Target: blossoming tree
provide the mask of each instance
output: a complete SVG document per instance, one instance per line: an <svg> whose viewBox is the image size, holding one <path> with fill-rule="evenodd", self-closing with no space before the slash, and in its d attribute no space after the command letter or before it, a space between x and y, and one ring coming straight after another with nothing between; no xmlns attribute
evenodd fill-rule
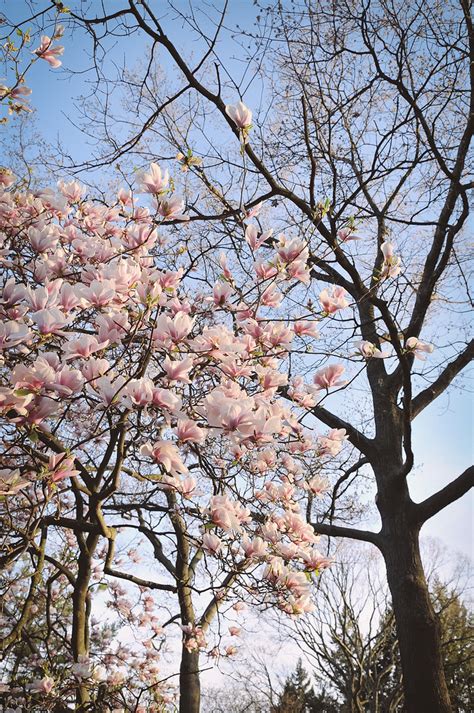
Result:
<svg viewBox="0 0 474 713"><path fill-rule="evenodd" d="M316 549L316 534L353 538L375 544L384 556L397 626L407 711L449 712L437 624L418 551L422 524L468 491L474 479L471 467L422 502L414 503L407 480L414 467L413 420L440 397L471 361L473 350L464 316L470 301L463 231L469 215L467 158L473 129L469 55L472 24L467 4L426 7L417 3L321 3L318 13L303 0L287 13L284 4L261 9L259 33L252 39L254 82L261 81L261 108L243 100L246 78L234 78L232 61L221 58L226 8L215 14L215 30L200 29L194 5L187 15L168 3L176 23L160 17L146 0L128 0L108 15L86 14L72 6L66 22L93 39L94 58L107 57L109 38L130 42L138 35L146 63L138 77L123 77L129 103L123 138L109 96L123 80L107 77L107 63L96 62L98 105L82 104L87 122L94 121L100 153L70 171L126 162L128 155L152 165L120 192L112 201L92 201L77 183L62 183L56 192L22 193L3 172L2 229L5 237L2 342L3 348L5 563L15 577L25 552L31 557L31 589L35 589L43 559L61 571L60 539L74 536L78 562L70 573L73 593L71 652L77 668L75 695L83 710L99 693L88 674L90 589L95 576L120 579L169 599L166 618L144 615L144 627L155 627L151 649L179 622L183 633L181 711L199 710L199 651L230 656L234 643L209 644L211 619L245 598L294 613L305 612L310 574L328 564ZM352 525L339 497L363 477L372 484L380 531ZM320 469L335 460L344 441L349 456L330 484L330 504L322 510L313 505L327 485ZM113 585L111 603L124 620L140 624L125 590ZM161 156L179 161L186 200L177 196ZM331 395L349 379L360 396L349 408ZM7 647L19 636L31 609L27 595L23 616L12 618ZM189 58L177 25L192 35L203 55ZM37 56L52 65L58 59L47 39L39 43ZM145 542L153 559L153 568L125 563L143 556ZM46 673L30 684L53 692L54 677ZM177 70L167 85L155 57ZM307 431L322 425L331 430L319 436ZM230 620L229 636L235 638L239 624ZM121 564L117 551L132 551Z"/></svg>
<svg viewBox="0 0 474 713"><path fill-rule="evenodd" d="M81 184L59 182L59 191L23 192L10 188L15 178L5 170L0 204L3 270L1 347L3 356L1 397L3 446L1 484L5 586L21 580L25 596L20 618L11 609L3 641L4 652L14 647L37 608L46 562L72 594L70 672L77 684L55 688L54 664L45 659L43 677L25 683L24 695L76 694L80 710L86 710L96 685L90 660L91 585L114 578L135 584L142 592L142 612L134 612L126 590L111 584L112 606L126 622L147 629L151 660L158 653L165 628L179 621L183 634L180 707L184 711L199 710L199 652L204 649L212 656L233 655L232 643L210 647L205 636L220 607L238 606L239 598L277 606L294 616L308 610L311 575L329 564L317 549L318 537L305 514L327 485L319 473L325 461L338 455L347 435L343 428L319 435L305 427L304 415L331 390L341 385L343 368L336 363L315 372L312 384L288 377L288 354L316 335L316 320L307 318L306 310L288 305L282 317L285 295L308 280L308 250L303 242L280 236L263 263L257 260L262 242L248 212L242 225L240 261L249 263L248 281L239 285L224 254L220 258L221 277L208 290L205 265L182 254L175 239L166 240L159 227L161 221L186 221L183 199L170 192L170 175L155 164L137 178L137 193L121 190L114 205L106 206L86 199ZM321 291L321 324L349 305L343 291ZM161 622L152 612L154 603L151 591L176 599L177 612ZM127 565L139 563L147 544L154 553L152 571L132 573ZM128 547L125 561L116 554L117 547L126 547L135 533L141 534L140 544ZM159 705L163 694L156 680L155 705ZM20 559L27 551L32 559L29 568ZM108 681L114 685L118 675L112 667ZM32 650L37 668L42 669L38 651ZM240 631L235 625L228 628L231 638Z"/></svg>

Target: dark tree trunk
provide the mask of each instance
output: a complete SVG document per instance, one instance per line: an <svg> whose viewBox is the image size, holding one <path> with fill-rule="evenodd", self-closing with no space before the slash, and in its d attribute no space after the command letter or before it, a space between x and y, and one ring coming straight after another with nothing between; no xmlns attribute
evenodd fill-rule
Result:
<svg viewBox="0 0 474 713"><path fill-rule="evenodd" d="M200 713L200 687L199 664L199 652L194 651L189 653L183 646L180 670L180 694L179 713Z"/></svg>
<svg viewBox="0 0 474 713"><path fill-rule="evenodd" d="M419 537L418 528L408 524L400 531L400 523L404 518L397 517L399 527L394 527L389 537L384 538L383 553L387 571L387 577L391 593L400 651L405 697L405 709L407 713L451 713L452 709L446 684L442 658L439 623L431 602L419 551Z"/></svg>

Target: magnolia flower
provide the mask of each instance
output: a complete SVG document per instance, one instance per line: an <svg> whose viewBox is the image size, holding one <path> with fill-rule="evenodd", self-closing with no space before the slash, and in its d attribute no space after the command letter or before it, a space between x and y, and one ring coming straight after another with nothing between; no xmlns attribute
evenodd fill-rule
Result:
<svg viewBox="0 0 474 713"><path fill-rule="evenodd" d="M216 535L211 533L205 533L202 538L202 548L208 553L212 555L217 555L222 548L222 542L220 538Z"/></svg>
<svg viewBox="0 0 474 713"><path fill-rule="evenodd" d="M330 455L334 457L338 455L342 448L343 442L348 438L345 429L331 429L326 436L318 438L318 451L319 455Z"/></svg>
<svg viewBox="0 0 474 713"><path fill-rule="evenodd" d="M53 68L58 68L62 64L58 57L64 53L64 47L60 46L52 47L52 39L45 35L41 36L41 42L39 47L32 52L45 61Z"/></svg>
<svg viewBox="0 0 474 713"><path fill-rule="evenodd" d="M252 112L241 100L235 105L226 105L225 109L226 113L240 130L248 131L252 125Z"/></svg>
<svg viewBox="0 0 474 713"><path fill-rule="evenodd" d="M11 348L29 340L31 334L27 326L12 320L8 321L0 322L0 350Z"/></svg>
<svg viewBox="0 0 474 713"><path fill-rule="evenodd" d="M423 361L427 360L425 354L431 354L434 350L434 346L429 343L424 343L419 340L415 337L411 337L406 340L405 345L407 350L414 354L415 358Z"/></svg>
<svg viewBox="0 0 474 713"><path fill-rule="evenodd" d="M354 228L346 227L340 230L339 230L337 234L340 241L343 242L347 242L355 240L361 240L360 236L354 235Z"/></svg>
<svg viewBox="0 0 474 713"><path fill-rule="evenodd" d="M0 469L0 498L9 495L14 495L29 485L29 481L21 478L21 475L18 469L12 471L7 469Z"/></svg>
<svg viewBox="0 0 474 713"><path fill-rule="evenodd" d="M319 338L319 333L317 329L317 322L313 321L297 320L293 325L293 330L295 334L300 337L305 336L310 336L314 338Z"/></svg>
<svg viewBox="0 0 474 713"><path fill-rule="evenodd" d="M35 679L32 683L28 685L29 690L34 693L40 693L49 694L55 686L55 681L51 677L47 676L42 679Z"/></svg>
<svg viewBox="0 0 474 713"><path fill-rule="evenodd" d="M271 229L262 233L259 233L258 229L254 224L250 224L246 227L245 234L245 240L249 245L252 250L256 250L263 244L272 237L273 229Z"/></svg>
<svg viewBox="0 0 474 713"><path fill-rule="evenodd" d="M71 668L72 673L78 678L89 678L92 674L90 662L89 658L85 655L78 655L78 661L73 664Z"/></svg>
<svg viewBox="0 0 474 713"><path fill-rule="evenodd" d="M392 243L388 242L384 242L381 246L381 250L384 257L384 260L380 277L383 279L389 277L397 277L401 270L401 258L395 255Z"/></svg>
<svg viewBox="0 0 474 713"><path fill-rule="evenodd" d="M331 293L326 289L322 290L319 296L319 299L325 314L333 314L339 310L348 306L349 302L346 298L347 294L344 288L340 287L333 287Z"/></svg>
<svg viewBox="0 0 474 713"><path fill-rule="evenodd" d="M153 393L154 385L152 380L146 377L136 379L129 381L123 392L129 399L132 405L140 407L148 406L153 400Z"/></svg>
<svg viewBox="0 0 474 713"><path fill-rule="evenodd" d="M187 357L181 360L171 360L167 355L163 362L162 366L170 382L171 381L178 381L184 383L192 383L189 377L189 373L193 366L193 357Z"/></svg>
<svg viewBox="0 0 474 713"><path fill-rule="evenodd" d="M13 184L15 180L15 176L10 169L4 167L0 167L0 187L7 188Z"/></svg>
<svg viewBox="0 0 474 713"><path fill-rule="evenodd" d="M383 351L378 348L372 343L368 341L364 340L355 345L359 352L365 359L376 358L386 358L390 355L387 351Z"/></svg>
<svg viewBox="0 0 474 713"><path fill-rule="evenodd" d="M247 536L244 536L242 544L242 547L246 557L250 559L258 559L266 556L268 549L268 544L260 537L256 537L250 541Z"/></svg>
<svg viewBox="0 0 474 713"><path fill-rule="evenodd" d="M33 313L31 316L33 320L36 324L39 330L42 335L55 334L61 334L63 329L68 323L70 320L57 308L54 307L49 309L43 309Z"/></svg>
<svg viewBox="0 0 474 713"><path fill-rule="evenodd" d="M63 348L66 360L70 360L76 358L81 358L88 359L92 354L102 350L109 344L108 340L101 342L98 341L96 337L84 334L75 339L73 338L66 343Z"/></svg>
<svg viewBox="0 0 474 713"><path fill-rule="evenodd" d="M183 199L178 196L166 200L163 199L158 202L157 209L159 214L166 219L171 220L177 220L186 221L190 218L182 212L185 210L185 203Z"/></svg>
<svg viewBox="0 0 474 713"><path fill-rule="evenodd" d="M252 207L247 209L246 207L244 210L244 220L248 220L259 215L263 207L263 202L259 202Z"/></svg>
<svg viewBox="0 0 474 713"><path fill-rule="evenodd" d="M177 425L176 431L179 441L182 443L190 442L195 443L203 443L206 437L206 431L198 426L192 419L179 419Z"/></svg>
<svg viewBox="0 0 474 713"><path fill-rule="evenodd" d="M60 481L68 477L72 477L78 475L80 471L76 470L74 467L74 456L69 456L65 453L58 453L60 454L50 455L48 463L48 476L51 481L55 483Z"/></svg>
<svg viewBox="0 0 474 713"><path fill-rule="evenodd" d="M169 472L172 476L176 476L180 474L187 474L188 470L182 461L180 455L178 448L174 444L168 441L159 440L153 444L147 443L142 446L140 450L141 454L152 457L155 461L163 466L165 470Z"/></svg>
<svg viewBox="0 0 474 713"><path fill-rule="evenodd" d="M169 190L169 175L168 170L162 171L160 167L155 163L151 163L149 172L144 171L138 174L137 178L139 183L139 187L142 192L149 193L156 195L161 195L165 193Z"/></svg>
<svg viewBox="0 0 474 713"><path fill-rule="evenodd" d="M233 289L228 283L216 282L213 288L213 301L216 306L221 306L225 304L228 300L234 293Z"/></svg>
<svg viewBox="0 0 474 713"><path fill-rule="evenodd" d="M76 181L72 181L67 183L63 181L58 181L58 187L62 194L72 203L78 203L81 199L85 191L85 187L80 184Z"/></svg>
<svg viewBox="0 0 474 713"><path fill-rule="evenodd" d="M316 372L313 378L316 389L327 389L338 386L343 386L346 382L339 377L345 372L345 367L339 364L335 364L324 368Z"/></svg>
<svg viewBox="0 0 474 713"><path fill-rule="evenodd" d="M311 478L308 482L304 484L304 488L310 491L314 495L320 497L326 492L327 492L330 486L328 480L319 476L314 476L316 477Z"/></svg>

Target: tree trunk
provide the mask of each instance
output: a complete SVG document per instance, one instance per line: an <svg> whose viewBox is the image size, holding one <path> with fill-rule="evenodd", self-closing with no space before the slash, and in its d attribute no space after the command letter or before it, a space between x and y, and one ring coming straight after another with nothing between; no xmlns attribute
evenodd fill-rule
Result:
<svg viewBox="0 0 474 713"><path fill-rule="evenodd" d="M200 709L200 687L199 664L199 651L188 652L183 646L182 653L180 671L180 692L179 713L199 713Z"/></svg>
<svg viewBox="0 0 474 713"><path fill-rule="evenodd" d="M89 587L91 576L91 567L92 557L99 539L97 535L90 535L82 549L78 562L78 570L72 598L73 604L72 636L71 641L74 661L79 661L81 656L89 656L89 628L90 602ZM87 710L90 699L88 688L82 679L77 683L76 694L76 709L77 713Z"/></svg>
<svg viewBox="0 0 474 713"><path fill-rule="evenodd" d="M407 522L398 512L396 525L384 536L383 553L387 571L387 577L391 593L400 651L405 697L405 709L407 713L451 713L452 709L446 684L442 658L439 623L431 602L419 551L419 533L417 528ZM405 527L400 526L402 521L405 520Z"/></svg>

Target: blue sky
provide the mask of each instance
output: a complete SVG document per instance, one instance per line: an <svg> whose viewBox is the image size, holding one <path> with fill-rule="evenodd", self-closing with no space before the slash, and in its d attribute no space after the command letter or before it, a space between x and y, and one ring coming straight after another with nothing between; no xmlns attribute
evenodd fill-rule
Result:
<svg viewBox="0 0 474 713"><path fill-rule="evenodd" d="M414 442L416 458L416 467L410 478L412 497L418 501L423 499L443 486L472 463L473 449L473 402L469 390L454 388L418 417L414 426ZM68 69L75 71L82 69L88 64L84 38L77 33L72 40L67 33L64 39L65 52L63 59L64 69L53 70L44 62L37 62L28 75L27 83L33 90L31 103L35 110L35 116L38 129L48 142L55 142L57 138L80 160L87 157L88 151L83 135L68 121L67 116L74 118L74 97L88 92L88 75L68 74ZM474 500L472 494L456 502L425 525L422 533L440 538L448 546L472 556L472 528ZM250 28L256 12L251 0L231 0L229 23L240 22ZM0 10L21 20L28 15L27 3L22 1L0 0ZM131 67L142 54L142 46L133 40L128 43L126 62ZM231 58L236 47L229 46L225 53L236 71L245 72L245 65ZM114 51L113 59L121 61L122 49ZM15 132L16 127L14 119L6 131ZM106 5L111 11L118 3L114 0ZM182 2L178 7L186 7L187 3ZM176 35L181 30L176 25Z"/></svg>

